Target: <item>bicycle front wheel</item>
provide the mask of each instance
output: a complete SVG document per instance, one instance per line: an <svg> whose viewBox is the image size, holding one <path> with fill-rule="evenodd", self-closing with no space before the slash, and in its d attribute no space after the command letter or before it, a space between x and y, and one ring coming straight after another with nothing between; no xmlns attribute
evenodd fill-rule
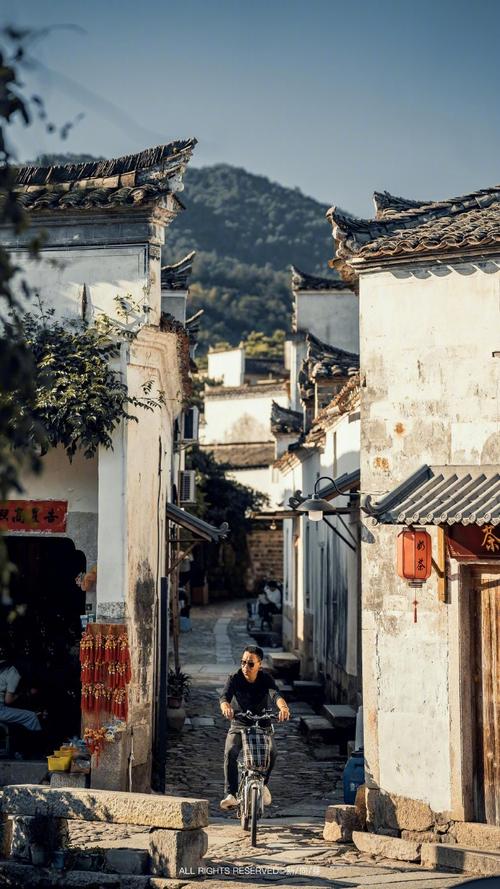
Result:
<svg viewBox="0 0 500 889"><path fill-rule="evenodd" d="M254 848L257 844L257 826L258 804L259 804L258 797L258 788L255 784L251 787L250 806L250 815L251 837L251 844Z"/></svg>
<svg viewBox="0 0 500 889"><path fill-rule="evenodd" d="M248 831L249 829L249 819L248 815L244 810L243 805L240 810L240 817L241 827L243 831Z"/></svg>

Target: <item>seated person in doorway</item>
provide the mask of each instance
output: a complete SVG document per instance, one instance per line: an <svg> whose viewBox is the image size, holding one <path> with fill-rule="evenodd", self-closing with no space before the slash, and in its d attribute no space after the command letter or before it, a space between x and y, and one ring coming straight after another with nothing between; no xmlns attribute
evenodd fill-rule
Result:
<svg viewBox="0 0 500 889"><path fill-rule="evenodd" d="M0 640L0 721L13 726L19 726L31 732L41 732L42 728L36 713L30 710L20 709L13 706L17 697L17 691L21 678L20 674L11 661L8 643L4 640Z"/></svg>
<svg viewBox="0 0 500 889"><path fill-rule="evenodd" d="M274 605L276 609L276 613L281 612L282 608L282 595L281 590L277 582L273 580L269 580L264 587L264 591L267 597L268 601Z"/></svg>
<svg viewBox="0 0 500 889"><path fill-rule="evenodd" d="M237 805L238 779L237 759L242 747L241 726L234 718L236 712L245 712L249 710L255 715L260 715L264 710L269 709L270 701L279 708L279 721L289 720L290 714L288 706L278 689L274 680L269 674L262 672L263 650L257 646L247 646L242 655L240 668L229 676L219 700L223 716L231 721L225 744L224 759L225 795L220 804L222 809L228 809ZM264 805L268 805L273 801L267 784L276 760L276 748L273 740L270 767L266 776L263 799ZM235 698L237 707L235 712L231 703Z"/></svg>

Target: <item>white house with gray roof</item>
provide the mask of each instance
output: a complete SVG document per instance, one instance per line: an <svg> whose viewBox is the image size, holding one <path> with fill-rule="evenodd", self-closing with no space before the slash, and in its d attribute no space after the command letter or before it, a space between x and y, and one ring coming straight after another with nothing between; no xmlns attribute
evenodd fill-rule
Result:
<svg viewBox="0 0 500 889"><path fill-rule="evenodd" d="M441 202L413 201L375 193L376 219L359 219L333 207L329 213L337 251L333 264L360 294L361 433L361 490L365 496L362 542L363 690L368 817L371 827L448 834L448 842L466 846L500 847L500 658L500 187L496 187ZM422 586L413 588L397 574L396 541L399 532L411 527L428 530L432 541L432 574ZM438 865L441 859L438 845L433 856Z"/></svg>

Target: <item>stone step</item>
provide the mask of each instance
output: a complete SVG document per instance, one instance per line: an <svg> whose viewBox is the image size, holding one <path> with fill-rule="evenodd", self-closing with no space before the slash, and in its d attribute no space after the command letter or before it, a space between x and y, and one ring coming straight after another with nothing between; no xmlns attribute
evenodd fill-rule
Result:
<svg viewBox="0 0 500 889"><path fill-rule="evenodd" d="M311 715L300 716L300 725L301 729L309 734L318 734L323 735L326 737L330 737L333 731L332 726L327 719L321 716Z"/></svg>
<svg viewBox="0 0 500 889"><path fill-rule="evenodd" d="M423 843L421 847L421 863L424 867L433 868L448 868L461 873L483 876L500 876L500 852L487 851L483 849L447 844Z"/></svg>
<svg viewBox="0 0 500 889"><path fill-rule="evenodd" d="M312 707L309 703L302 701L297 701L291 703L290 707L292 716L311 715L316 715Z"/></svg>
<svg viewBox="0 0 500 889"><path fill-rule="evenodd" d="M190 830L208 825L208 801L203 799L88 789L54 789L38 785L14 785L3 788L2 807L3 814L32 816L37 815L48 817L127 824L176 830Z"/></svg>
<svg viewBox="0 0 500 889"><path fill-rule="evenodd" d="M298 678L300 671L300 660L297 656L290 652L282 652L270 650L266 655L271 669L279 673L284 673L288 676L293 675Z"/></svg>
<svg viewBox="0 0 500 889"><path fill-rule="evenodd" d="M455 837L457 844L487 851L500 851L500 827L490 824L474 822L460 822L456 821L450 829L450 833Z"/></svg>
<svg viewBox="0 0 500 889"><path fill-rule="evenodd" d="M357 849L362 852L395 860L414 862L420 861L420 845L416 841L404 840L399 838L353 830L352 833L352 840Z"/></svg>
<svg viewBox="0 0 500 889"><path fill-rule="evenodd" d="M322 713L325 718L328 719L332 726L336 728L349 728L355 724L356 718L356 712L350 705L342 705L324 704L322 708Z"/></svg>

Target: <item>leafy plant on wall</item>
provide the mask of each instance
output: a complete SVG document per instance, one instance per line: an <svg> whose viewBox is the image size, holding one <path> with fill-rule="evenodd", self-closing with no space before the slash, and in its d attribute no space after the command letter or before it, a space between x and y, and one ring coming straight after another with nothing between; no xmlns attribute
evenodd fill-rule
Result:
<svg viewBox="0 0 500 889"><path fill-rule="evenodd" d="M81 320L56 320L52 309L46 311L39 302L39 311L26 313L19 322L26 345L33 357L33 382L35 393L34 404L29 406L31 422L29 433L33 440L41 441L43 453L51 446L63 445L70 460L79 449L88 459L95 455L99 446L112 447L112 432L122 420L139 421L134 409L154 410L163 403L163 393L153 394L153 383L150 379L143 384L140 395L131 395L121 377L119 362L124 339L130 341L137 335L137 328L118 324L104 315L91 325ZM124 297L116 297L120 309L128 322L133 307ZM11 396L22 404L22 393L13 392Z"/></svg>

